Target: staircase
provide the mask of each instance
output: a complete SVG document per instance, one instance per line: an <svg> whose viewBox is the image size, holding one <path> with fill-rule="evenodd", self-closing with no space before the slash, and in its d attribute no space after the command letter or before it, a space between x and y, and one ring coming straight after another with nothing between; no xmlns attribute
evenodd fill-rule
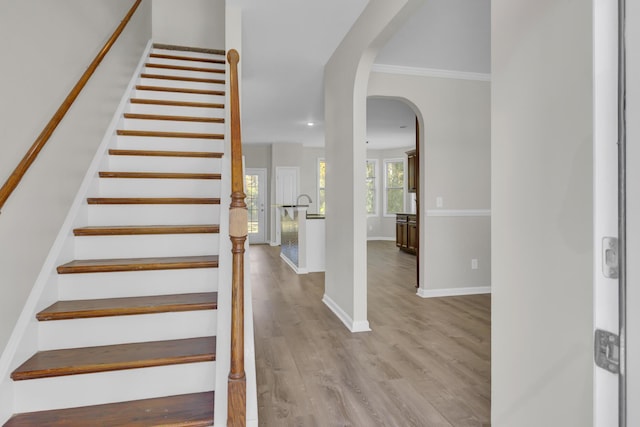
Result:
<svg viewBox="0 0 640 427"><path fill-rule="evenodd" d="M87 224L74 229L68 245L74 258L58 266L54 278L58 301L37 313L38 351L13 371L14 415L4 426L153 426L157 425L210 426L214 421L220 229L221 163L224 154L225 52L155 45L138 79L125 112L79 214Z"/></svg>

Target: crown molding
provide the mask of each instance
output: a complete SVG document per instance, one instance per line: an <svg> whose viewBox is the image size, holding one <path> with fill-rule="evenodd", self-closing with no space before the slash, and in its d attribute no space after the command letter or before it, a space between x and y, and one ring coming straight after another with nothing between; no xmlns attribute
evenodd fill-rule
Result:
<svg viewBox="0 0 640 427"><path fill-rule="evenodd" d="M491 82L491 75L488 73L480 73L446 70L423 68L402 66L382 64L374 64L372 68L373 72L418 76L443 78L467 80Z"/></svg>

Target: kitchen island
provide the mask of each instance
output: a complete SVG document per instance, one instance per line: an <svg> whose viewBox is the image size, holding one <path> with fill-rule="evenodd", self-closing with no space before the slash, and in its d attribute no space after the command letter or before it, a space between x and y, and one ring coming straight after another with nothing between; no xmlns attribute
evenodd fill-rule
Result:
<svg viewBox="0 0 640 427"><path fill-rule="evenodd" d="M280 257L298 274L305 274L311 272L325 271L325 216L307 213L308 206L292 205L279 207L281 226L281 248Z"/></svg>

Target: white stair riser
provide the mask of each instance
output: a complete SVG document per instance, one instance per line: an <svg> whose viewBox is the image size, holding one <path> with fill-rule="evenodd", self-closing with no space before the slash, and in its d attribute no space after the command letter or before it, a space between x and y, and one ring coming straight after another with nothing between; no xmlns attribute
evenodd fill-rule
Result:
<svg viewBox="0 0 640 427"><path fill-rule="evenodd" d="M88 205L88 211L89 225L156 225L169 224L174 225L205 224L218 223L220 215L220 205L107 205Z"/></svg>
<svg viewBox="0 0 640 427"><path fill-rule="evenodd" d="M217 59L221 59L225 60L225 54L220 54L206 53L191 51L184 51L182 50L178 51L169 49L157 48L152 48L151 53L166 55L180 56L187 57L198 58Z"/></svg>
<svg viewBox="0 0 640 427"><path fill-rule="evenodd" d="M215 389L215 362L196 363L116 371L92 374L87 374L19 381L14 382L15 397L14 406L15 413L93 405L174 395L209 391Z"/></svg>
<svg viewBox="0 0 640 427"><path fill-rule="evenodd" d="M220 179L177 179L155 178L101 178L99 181L99 197L220 197Z"/></svg>
<svg viewBox="0 0 640 427"><path fill-rule="evenodd" d="M181 66L202 68L219 69L224 69L226 64L220 64L200 61L196 61L176 59L170 59L151 57L147 61L147 63L163 64L168 65ZM190 57L197 58L213 59L215 60L222 58L208 58L200 56L194 55ZM179 56L185 56L180 54Z"/></svg>
<svg viewBox="0 0 640 427"><path fill-rule="evenodd" d="M64 348L75 348L130 343L192 338L216 335L217 310L200 310L194 311L108 317L81 319L46 321L38 321L39 333L39 347L40 351Z"/></svg>
<svg viewBox="0 0 640 427"><path fill-rule="evenodd" d="M224 104L225 100L224 95L199 94L163 91L143 90L136 90L134 93L134 97L144 99L166 100L186 102L194 102L211 103Z"/></svg>
<svg viewBox="0 0 640 427"><path fill-rule="evenodd" d="M216 255L219 247L219 234L174 234L172 235L148 235L126 236L83 236L75 238L75 259L101 259L159 257Z"/></svg>
<svg viewBox="0 0 640 427"><path fill-rule="evenodd" d="M71 300L112 298L189 293L210 292L218 290L218 268L196 268L190 269L139 271L96 273L62 274L57 276L59 297L62 300Z"/></svg>
<svg viewBox="0 0 640 427"><path fill-rule="evenodd" d="M122 129L129 130L145 130L152 131L175 132L203 133L218 134L225 134L225 123L217 123L197 122L173 120L160 120L138 119L125 119Z"/></svg>
<svg viewBox="0 0 640 427"><path fill-rule="evenodd" d="M194 107L180 106L173 106L149 104L143 104L133 103L128 106L127 111L132 113L147 114L178 115L200 117L206 117L225 118L225 112L223 108Z"/></svg>
<svg viewBox="0 0 640 427"><path fill-rule="evenodd" d="M221 152L224 148L224 142L221 140L197 138L178 138L156 137L119 136L117 136L117 148L124 149L152 150L169 151L188 151L211 152Z"/></svg>
<svg viewBox="0 0 640 427"><path fill-rule="evenodd" d="M225 83L213 83L193 81L176 80L141 77L137 83L139 85L184 88L203 90L212 90L225 91ZM222 78L212 78L216 80L225 80Z"/></svg>
<svg viewBox="0 0 640 427"><path fill-rule="evenodd" d="M219 173L221 169L221 159L217 158L205 158L150 156L133 156L111 155L108 160L109 171L148 172L172 172L213 173Z"/></svg>
<svg viewBox="0 0 640 427"><path fill-rule="evenodd" d="M143 73L156 74L174 76L189 77L202 78L213 79L224 78L225 74L212 72L193 71L187 70L168 69L145 66ZM149 61L150 64L157 63L154 61Z"/></svg>

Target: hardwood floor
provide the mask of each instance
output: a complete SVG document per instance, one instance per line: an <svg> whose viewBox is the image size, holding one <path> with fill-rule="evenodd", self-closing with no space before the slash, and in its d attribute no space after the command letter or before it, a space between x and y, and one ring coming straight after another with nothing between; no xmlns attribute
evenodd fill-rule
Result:
<svg viewBox="0 0 640 427"><path fill-rule="evenodd" d="M372 332L351 334L321 301L324 290L324 273L315 273L298 276L279 258L279 247L251 246L249 251L253 292L259 417L261 426L289 426L314 427L348 426L359 427L382 426L446 426L489 427L490 417L490 295L422 299L415 295L415 257L398 251L392 242L375 241L368 244L368 315Z"/></svg>

